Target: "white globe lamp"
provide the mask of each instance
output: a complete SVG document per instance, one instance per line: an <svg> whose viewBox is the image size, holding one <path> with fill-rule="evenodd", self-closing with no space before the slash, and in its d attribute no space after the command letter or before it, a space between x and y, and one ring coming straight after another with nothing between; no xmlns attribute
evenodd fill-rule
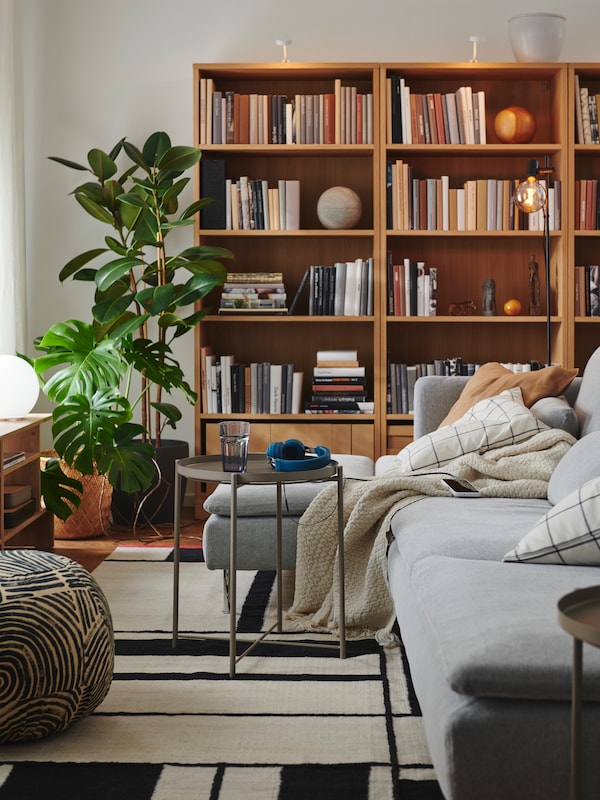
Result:
<svg viewBox="0 0 600 800"><path fill-rule="evenodd" d="M32 366L25 360L15 355L2 354L0 358L0 419L16 419L26 416L33 408L38 399L40 387L38 378Z"/></svg>

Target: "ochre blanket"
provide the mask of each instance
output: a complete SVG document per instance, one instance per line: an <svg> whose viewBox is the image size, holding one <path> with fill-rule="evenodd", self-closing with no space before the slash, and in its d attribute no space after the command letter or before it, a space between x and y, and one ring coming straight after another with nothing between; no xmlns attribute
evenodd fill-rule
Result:
<svg viewBox="0 0 600 800"><path fill-rule="evenodd" d="M483 497L546 498L549 479L556 465L575 440L570 434L553 428L533 434L527 441L482 452L462 455L434 471L405 473L398 467L393 467L380 476L365 480L347 479L344 486L346 631L347 638L375 638L383 645L396 643L396 638L392 632L395 614L387 580L387 554L391 517L404 506L428 496L449 496L440 478L448 473L465 478L475 484ZM288 615L301 630L325 630L339 636L338 604L337 485L333 482L315 498L300 520L298 534L295 597Z"/></svg>

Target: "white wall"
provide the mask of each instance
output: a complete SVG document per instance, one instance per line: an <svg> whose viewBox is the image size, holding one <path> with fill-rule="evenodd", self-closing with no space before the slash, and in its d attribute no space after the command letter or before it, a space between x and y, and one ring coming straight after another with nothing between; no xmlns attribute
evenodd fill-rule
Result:
<svg viewBox="0 0 600 800"><path fill-rule="evenodd" d="M281 50L275 39L293 39L287 55L293 61L417 61L468 61L471 57L470 35L480 36L479 61L514 61L508 40L508 18L514 14L539 11L562 13L567 17L567 36L561 59L565 61L600 61L597 32L600 24L599 0L573 0L568 4L554 0L530 0L525 7L520 0L421 0L409 3L404 0L162 0L21 0L24 46L27 249L30 339L43 332L52 322L74 316L88 318L90 295L88 284L58 283L58 271L71 256L97 244L97 227L68 195L82 176L46 159L53 154L84 163L89 148L110 149L123 135L139 143L153 130L167 130L175 144L192 143L192 63L197 62L268 62L281 60ZM190 337L177 352L190 379L194 379ZM193 442L193 415L189 407L177 435Z"/></svg>

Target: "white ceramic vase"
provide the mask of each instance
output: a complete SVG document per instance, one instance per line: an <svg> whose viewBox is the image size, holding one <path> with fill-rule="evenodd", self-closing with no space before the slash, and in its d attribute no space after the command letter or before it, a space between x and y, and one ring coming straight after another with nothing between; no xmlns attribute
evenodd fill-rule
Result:
<svg viewBox="0 0 600 800"><path fill-rule="evenodd" d="M520 62L550 62L557 61L561 51L565 36L566 18L558 14L542 13L533 13L514 16L509 19L509 40L516 60Z"/></svg>

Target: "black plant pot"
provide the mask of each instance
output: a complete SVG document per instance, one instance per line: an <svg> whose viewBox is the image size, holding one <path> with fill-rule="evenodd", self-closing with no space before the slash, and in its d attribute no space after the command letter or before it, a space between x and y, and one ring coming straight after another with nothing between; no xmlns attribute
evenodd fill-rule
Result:
<svg viewBox="0 0 600 800"><path fill-rule="evenodd" d="M162 440L160 446L156 452L156 461L160 471L150 488L145 494L140 493L128 494L116 487L113 491L111 510L114 524L131 527L135 524L141 526L152 524L172 523L174 519L175 462L179 459L189 457L189 442L178 440ZM181 503L185 492L185 478L182 483Z"/></svg>

